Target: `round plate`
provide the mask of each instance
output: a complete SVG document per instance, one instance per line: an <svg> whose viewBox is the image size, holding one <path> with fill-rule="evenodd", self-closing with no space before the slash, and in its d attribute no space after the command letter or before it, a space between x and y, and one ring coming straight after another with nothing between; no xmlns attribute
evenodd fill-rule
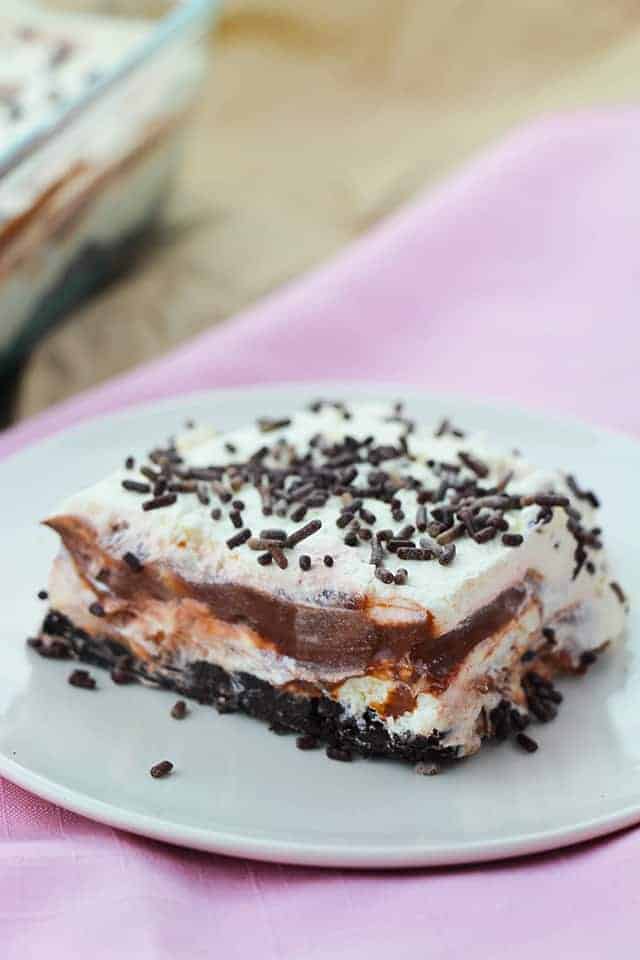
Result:
<svg viewBox="0 0 640 960"><path fill-rule="evenodd" d="M292 863L356 867L393 867L471 862L543 850L599 835L640 820L640 667L637 605L640 544L633 518L640 464L640 446L630 439L588 426L459 399L427 396L396 387L313 384L199 393L93 421L27 449L0 464L3 604L0 609L0 772L14 782L69 809L108 824L167 841L227 854ZM411 767L388 761L329 762L322 751L298 752L291 736L278 737L254 720L194 705L185 721L177 722L168 715L175 695L134 686L115 686L104 671L95 670L99 688L95 693L68 686L69 663L42 660L25 646L24 639L35 631L46 606L36 599L57 546L54 534L37 524L61 497L104 476L131 451L142 451L180 429L188 417L230 429L265 413L284 414L318 396L371 399L406 397L411 415L432 423L445 415L468 428L486 428L545 465L570 467L584 484L595 487L603 499L603 524L613 569L629 594L632 609L627 641L597 663L586 678L564 682L565 701L556 722L534 729L540 751L528 756L510 744L487 748L437 777L416 776ZM164 781L149 778L150 765L167 757L175 763L175 773Z"/></svg>

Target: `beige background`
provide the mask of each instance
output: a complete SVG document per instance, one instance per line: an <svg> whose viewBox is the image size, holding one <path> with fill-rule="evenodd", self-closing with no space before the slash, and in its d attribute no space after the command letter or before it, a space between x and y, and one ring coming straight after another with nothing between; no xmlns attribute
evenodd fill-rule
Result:
<svg viewBox="0 0 640 960"><path fill-rule="evenodd" d="M224 319L274 286L315 264L365 229L424 184L436 180L477 148L525 118L553 109L635 100L640 86L640 3L627 0L296 0L236 0L227 4L212 44L214 64L197 119L189 133L185 166L164 239L136 272L81 309L43 342L29 361L19 389L17 412L22 417L170 348L183 339Z"/></svg>

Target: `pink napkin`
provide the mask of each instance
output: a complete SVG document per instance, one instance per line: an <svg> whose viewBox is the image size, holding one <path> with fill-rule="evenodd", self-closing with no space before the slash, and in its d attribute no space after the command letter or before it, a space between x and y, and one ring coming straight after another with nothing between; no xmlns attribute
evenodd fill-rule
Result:
<svg viewBox="0 0 640 960"><path fill-rule="evenodd" d="M543 120L518 133L340 255L337 260L165 358L78 397L0 436L0 457L82 418L138 401L203 387L307 378L379 378L423 385L429 389L485 396L568 413L636 433L640 427L640 406L637 402L640 294L640 112L623 109ZM267 960L410 957L457 958L471 953L496 960L539 960L539 956L592 958L636 956L640 876L640 832L634 830L559 853L490 866L395 873L327 871L256 864L179 850L114 831L55 808L0 780L0 955L7 960L44 956L54 960L88 954L95 958L261 957Z"/></svg>

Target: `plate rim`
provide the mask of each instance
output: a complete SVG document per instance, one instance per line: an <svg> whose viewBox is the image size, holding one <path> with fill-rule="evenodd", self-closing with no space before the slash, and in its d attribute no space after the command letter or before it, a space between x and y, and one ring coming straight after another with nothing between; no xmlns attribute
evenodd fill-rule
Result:
<svg viewBox="0 0 640 960"><path fill-rule="evenodd" d="M32 772L0 752L0 775L39 797L101 824L172 845L238 858L290 865L359 870L366 869L395 870L422 867L448 867L516 859L522 856L540 854L577 845L618 832L640 822L640 797L636 805L628 805L616 814L590 818L570 829L562 827L525 834L516 841L506 839L490 842L481 840L440 847L434 844L409 846L403 844L383 845L361 844L343 844L262 839L256 836L181 824L137 812L95 799Z"/></svg>
<svg viewBox="0 0 640 960"><path fill-rule="evenodd" d="M351 391L364 395L383 394L402 399L406 395L435 400L439 403L457 404L461 402L490 413L505 413L547 422L559 427L601 434L614 441L626 441L640 447L640 436L630 431L590 421L569 413L552 411L545 408L516 403L500 396L474 392L462 393L429 390L414 382L405 383L395 380L344 379L308 380L293 379L195 389L137 402L128 402L114 410L91 413L57 429L53 428L45 436L28 439L15 450L0 456L0 466L38 447L47 445L64 436L79 432L95 423L119 422L136 413L144 414L169 408L174 404L231 394L278 392L285 390L299 390L321 396L339 395ZM14 430L19 430L32 417L0 432L0 442ZM51 413L55 407L42 412Z"/></svg>
<svg viewBox="0 0 640 960"><path fill-rule="evenodd" d="M395 869L460 865L503 860L551 851L581 843L616 832L640 822L640 799L614 812L585 818L572 826L560 826L522 834L515 838L438 843L343 844L330 841L307 841L265 838L246 832L194 826L129 809L92 797L23 766L0 749L0 774L19 787L75 813L105 825L171 844L223 855L291 865L357 869ZM640 448L640 441L634 434L582 420L578 417L524 407L487 397L429 391L415 384L402 384L392 381L349 380L305 381L292 380L242 386L218 387L182 392L159 399L130 404L120 409L87 417L37 440L26 443L18 450L0 459L0 469L37 450L63 441L68 436L90 431L94 424L115 425L133 416L169 412L225 396L250 393L257 396L285 391L299 391L307 395L374 395L415 398L422 402L435 401L439 407L464 404L484 413L528 418L562 429L570 429Z"/></svg>

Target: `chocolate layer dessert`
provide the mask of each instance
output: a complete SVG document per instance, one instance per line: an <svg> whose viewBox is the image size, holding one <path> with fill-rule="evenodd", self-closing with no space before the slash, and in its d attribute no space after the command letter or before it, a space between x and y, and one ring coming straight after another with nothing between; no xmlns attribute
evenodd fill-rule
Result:
<svg viewBox="0 0 640 960"><path fill-rule="evenodd" d="M222 435L201 426L140 458L131 456L114 475L64 502L45 522L63 541L49 582L50 611L35 645L44 656L71 656L110 667L116 680L136 678L173 689L224 711L239 709L283 729L326 740L335 759L348 759L352 750L367 755L392 755L409 760L456 759L476 752L485 739L516 734L525 750L536 746L524 732L530 717L551 720L561 697L550 681L559 672L581 673L624 628L626 598L608 571L597 519L597 498L570 475L538 468L480 435L466 435L450 423L420 427L398 406L346 406L331 400L284 418L263 418L247 428Z"/></svg>
<svg viewBox="0 0 640 960"><path fill-rule="evenodd" d="M169 50L131 70L127 69L152 34L153 22L55 12L24 0L4 0L0 12L0 127L3 137L0 179L0 365L5 368L25 353L38 335L82 298L131 263L134 246L162 211L179 154L184 124L203 66L192 50Z"/></svg>

